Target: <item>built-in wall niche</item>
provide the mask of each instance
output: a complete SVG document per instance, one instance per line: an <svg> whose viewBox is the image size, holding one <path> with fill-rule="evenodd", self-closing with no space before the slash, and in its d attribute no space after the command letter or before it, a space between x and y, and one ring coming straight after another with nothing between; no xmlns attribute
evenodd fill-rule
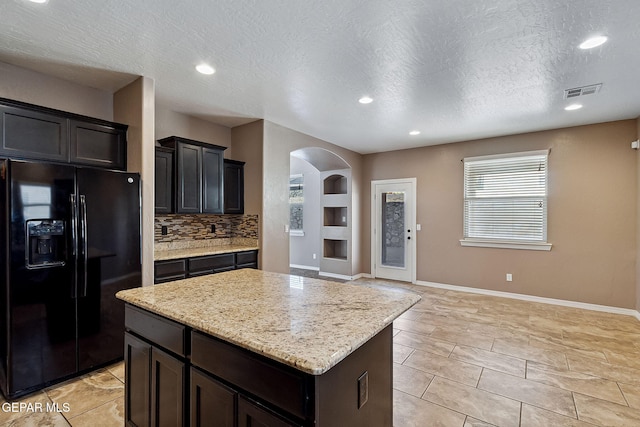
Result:
<svg viewBox="0 0 640 427"><path fill-rule="evenodd" d="M348 246L347 244L347 240L343 240L323 239L324 252L323 253L325 258L338 259L343 260L347 260L347 250Z"/></svg>
<svg viewBox="0 0 640 427"><path fill-rule="evenodd" d="M332 226L347 227L347 207L324 207L324 226Z"/></svg>
<svg viewBox="0 0 640 427"><path fill-rule="evenodd" d="M348 186L347 177L340 175L331 175L324 179L324 194L348 194Z"/></svg>

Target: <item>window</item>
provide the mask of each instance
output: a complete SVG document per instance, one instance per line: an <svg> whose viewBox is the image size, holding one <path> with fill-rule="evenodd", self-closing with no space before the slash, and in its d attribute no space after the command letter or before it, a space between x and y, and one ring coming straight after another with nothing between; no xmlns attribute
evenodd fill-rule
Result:
<svg viewBox="0 0 640 427"><path fill-rule="evenodd" d="M289 195L290 217L290 235L296 235L303 236L303 216L304 194L304 179L303 175L291 175L289 185Z"/></svg>
<svg viewBox="0 0 640 427"><path fill-rule="evenodd" d="M544 250L551 250L551 244L547 243L546 225L547 221L547 173L548 151L541 151L517 153L504 155L464 158L464 237L461 241L462 246L473 246Z"/></svg>

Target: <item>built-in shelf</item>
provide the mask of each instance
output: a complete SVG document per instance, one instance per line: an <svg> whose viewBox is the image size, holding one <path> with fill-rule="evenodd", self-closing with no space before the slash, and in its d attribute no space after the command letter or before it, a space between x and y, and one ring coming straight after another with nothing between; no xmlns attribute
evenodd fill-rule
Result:
<svg viewBox="0 0 640 427"><path fill-rule="evenodd" d="M324 207L324 226L334 226L347 227L347 207Z"/></svg>
<svg viewBox="0 0 640 427"><path fill-rule="evenodd" d="M348 194L348 186L347 177L340 175L331 175L324 179L324 194Z"/></svg>
<svg viewBox="0 0 640 427"><path fill-rule="evenodd" d="M327 258L343 260L347 260L347 250L348 246L347 244L347 240L343 240L323 239L324 253L324 257Z"/></svg>

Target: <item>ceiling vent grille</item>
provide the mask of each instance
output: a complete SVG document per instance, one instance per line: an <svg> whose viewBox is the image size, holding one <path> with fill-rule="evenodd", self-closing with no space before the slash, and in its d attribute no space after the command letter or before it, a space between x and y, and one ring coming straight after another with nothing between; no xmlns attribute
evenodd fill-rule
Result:
<svg viewBox="0 0 640 427"><path fill-rule="evenodd" d="M568 99L586 95L594 94L599 92L602 86L602 83L586 86L568 89L564 90L564 99Z"/></svg>

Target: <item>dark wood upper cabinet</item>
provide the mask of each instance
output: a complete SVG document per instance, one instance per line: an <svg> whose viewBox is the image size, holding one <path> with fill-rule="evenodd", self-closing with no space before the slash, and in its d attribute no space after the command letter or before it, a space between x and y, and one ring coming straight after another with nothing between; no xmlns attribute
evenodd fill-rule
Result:
<svg viewBox="0 0 640 427"><path fill-rule="evenodd" d="M0 155L11 158L43 160L101 167L112 169L126 170L126 138L127 126L98 119L6 99L0 98Z"/></svg>
<svg viewBox="0 0 640 427"><path fill-rule="evenodd" d="M126 134L127 128L122 125L104 125L92 123L88 123L75 120L70 120L70 161L73 163L106 167L104 168L126 170Z"/></svg>
<svg viewBox="0 0 640 427"><path fill-rule="evenodd" d="M174 151L173 149L162 147L156 147L155 154L155 213L172 213L174 204L173 195L173 187Z"/></svg>
<svg viewBox="0 0 640 427"><path fill-rule="evenodd" d="M220 214L224 213L223 184L224 180L223 171L223 153L226 147L214 145L179 137L173 136L157 141L163 146L174 150L173 189L173 209L170 213L185 213L189 214L202 213ZM168 176L162 176L156 170L156 186L162 186ZM156 204L156 212L167 213L163 210L158 211L159 204Z"/></svg>
<svg viewBox="0 0 640 427"><path fill-rule="evenodd" d="M244 214L244 166L245 162L225 159L224 162L224 213L235 214Z"/></svg>

